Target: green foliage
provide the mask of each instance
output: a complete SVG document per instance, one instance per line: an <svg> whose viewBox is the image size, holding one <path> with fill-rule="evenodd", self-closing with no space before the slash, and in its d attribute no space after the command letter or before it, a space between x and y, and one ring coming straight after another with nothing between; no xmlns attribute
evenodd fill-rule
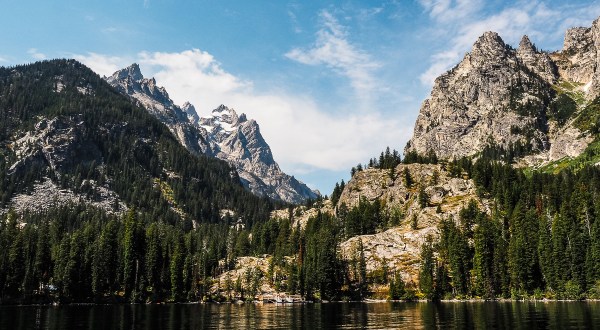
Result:
<svg viewBox="0 0 600 330"><path fill-rule="evenodd" d="M409 170L406 166L402 171L402 175L404 180L405 186L410 189L412 186L414 182Z"/></svg>
<svg viewBox="0 0 600 330"><path fill-rule="evenodd" d="M419 274L419 288L422 293L426 296L426 298L431 300L435 299L434 277L435 263L434 256L433 239L429 234L421 247L421 256L420 254L421 264Z"/></svg>
<svg viewBox="0 0 600 330"><path fill-rule="evenodd" d="M339 230L335 218L326 214L319 213L316 217L309 219L305 231L305 239L306 247L302 262L302 275L303 291L307 297L316 296L327 300L332 299L338 296L342 281L341 274L341 262L337 254L337 250L339 242Z"/></svg>
<svg viewBox="0 0 600 330"><path fill-rule="evenodd" d="M573 125L583 131L589 131L595 134L599 134L600 124L600 97L598 97L591 102L583 107L579 112L577 117L573 123Z"/></svg>
<svg viewBox="0 0 600 330"><path fill-rule="evenodd" d="M337 204L342 193L345 188L345 183L343 179L340 184L336 182L334 189L330 197L330 199L333 205L337 205Z"/></svg>
<svg viewBox="0 0 600 330"><path fill-rule="evenodd" d="M551 103L547 113L549 118L557 121L560 126L564 125L571 117L577 110L577 104L568 94L564 93L559 95Z"/></svg>
<svg viewBox="0 0 600 330"><path fill-rule="evenodd" d="M391 300L396 300L405 299L406 297L406 286L404 282L400 273L396 272L391 282L390 280L389 287L389 295Z"/></svg>
<svg viewBox="0 0 600 330"><path fill-rule="evenodd" d="M381 152L379 158L374 158L370 159L368 168L389 169L393 169L401 163L401 158L399 152L395 150L391 151L389 147L387 147L385 152Z"/></svg>
<svg viewBox="0 0 600 330"><path fill-rule="evenodd" d="M419 206L422 208L429 206L429 196L425 191L424 187L422 185L419 190L418 198Z"/></svg>
<svg viewBox="0 0 600 330"><path fill-rule="evenodd" d="M369 202L365 197L361 197L359 204L348 211L344 205L338 209L338 217L343 226L344 236L348 238L359 235L373 234L378 231L383 230L396 225L399 219L397 214L389 214L388 212L384 212L384 206L379 199Z"/></svg>
<svg viewBox="0 0 600 330"><path fill-rule="evenodd" d="M402 162L405 164L412 164L416 163L423 164L437 164L439 160L438 159L437 155L431 150L426 153L428 154L422 155L418 154L416 151L412 150L406 153Z"/></svg>

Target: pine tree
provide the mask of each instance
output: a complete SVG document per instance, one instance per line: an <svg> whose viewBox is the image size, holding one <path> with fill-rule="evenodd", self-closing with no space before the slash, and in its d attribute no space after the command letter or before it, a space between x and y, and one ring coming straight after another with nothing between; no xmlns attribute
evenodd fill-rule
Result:
<svg viewBox="0 0 600 330"><path fill-rule="evenodd" d="M419 274L419 288L422 293L430 300L436 299L435 295L434 280L434 275L435 263L433 251L433 239L431 235L427 235L425 242L421 246L421 256L420 254L421 264Z"/></svg>
<svg viewBox="0 0 600 330"><path fill-rule="evenodd" d="M474 232L474 240L473 275L475 294L487 298L494 298L497 290L497 284L496 275L494 271L494 256L496 253L496 248L497 236L499 232L498 228L494 226L494 222L483 214L478 216L477 223L477 227Z"/></svg>
<svg viewBox="0 0 600 330"><path fill-rule="evenodd" d="M402 172L405 184L405 186L409 189L411 188L413 184L413 180L409 170L408 171L408 167L405 167Z"/></svg>
<svg viewBox="0 0 600 330"><path fill-rule="evenodd" d="M137 294L139 281L143 265L142 252L144 244L143 240L143 236L140 231L140 226L139 221L133 209L130 209L125 216L124 223L123 250L123 280L125 295L126 297L135 301L138 299Z"/></svg>
<svg viewBox="0 0 600 330"><path fill-rule="evenodd" d="M389 286L389 291L390 299L393 300L399 300L404 298L406 294L406 289L405 284L400 273L401 272L396 272L393 279L391 280Z"/></svg>

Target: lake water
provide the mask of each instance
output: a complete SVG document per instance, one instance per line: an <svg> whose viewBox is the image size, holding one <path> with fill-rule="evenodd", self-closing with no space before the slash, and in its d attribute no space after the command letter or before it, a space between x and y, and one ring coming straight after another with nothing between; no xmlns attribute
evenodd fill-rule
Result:
<svg viewBox="0 0 600 330"><path fill-rule="evenodd" d="M221 304L125 305L33 306L22 307L14 306L0 306L0 329L228 329L410 329L600 329L600 302L452 302L436 303L416 302L412 303L340 303L283 305L266 304L262 305L248 304L241 305Z"/></svg>

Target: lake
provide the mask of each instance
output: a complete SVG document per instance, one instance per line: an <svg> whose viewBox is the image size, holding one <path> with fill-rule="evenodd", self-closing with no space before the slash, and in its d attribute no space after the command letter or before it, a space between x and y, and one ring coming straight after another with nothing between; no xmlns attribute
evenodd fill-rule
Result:
<svg viewBox="0 0 600 330"><path fill-rule="evenodd" d="M160 305L84 305L62 306L0 306L0 329L280 329L393 329L397 328L412 329L600 329L600 302L447 302L439 303L417 302L387 302L383 303L341 303L284 305L260 304L182 304Z"/></svg>

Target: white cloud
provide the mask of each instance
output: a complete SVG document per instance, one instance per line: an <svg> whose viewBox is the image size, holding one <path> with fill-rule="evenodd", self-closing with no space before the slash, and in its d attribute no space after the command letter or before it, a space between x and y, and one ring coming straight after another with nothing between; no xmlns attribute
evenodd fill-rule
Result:
<svg viewBox="0 0 600 330"><path fill-rule="evenodd" d="M366 95L377 86L374 77L374 70L380 67L380 64L373 60L369 54L351 43L348 38L348 34L345 27L340 24L334 16L327 11L322 11L320 15L322 23L322 27L317 33L317 39L314 44L308 49L295 48L285 54L285 56L300 63L313 66L324 65L332 69L339 74L345 76L350 80L350 84L359 96Z"/></svg>
<svg viewBox="0 0 600 330"><path fill-rule="evenodd" d="M192 101L198 109L202 109L208 112L222 103L227 103L231 96L243 93L251 88L251 83L240 79L222 69L220 63L209 53L196 49L191 49L179 53L147 52L139 53L139 63L150 70L145 74L152 74L158 82L166 87L172 98L180 104L187 100Z"/></svg>
<svg viewBox="0 0 600 330"><path fill-rule="evenodd" d="M109 76L118 70L132 63L133 61L126 58L115 56L109 56L92 52L91 52L86 55L75 54L71 54L70 58L71 57L83 63L95 72L102 76Z"/></svg>
<svg viewBox="0 0 600 330"><path fill-rule="evenodd" d="M43 60L47 58L46 55L40 52L35 48L30 48L27 52L33 59L38 60Z"/></svg>
<svg viewBox="0 0 600 330"><path fill-rule="evenodd" d="M252 83L244 80L224 70L219 62L209 53L196 49L176 53L154 52L141 52L135 61L140 63L143 74L148 77L154 76L158 84L164 86L173 100L179 105L188 100L195 105L200 115L207 116L211 110L223 103L257 120L265 138L272 148L275 158L284 170L294 174L306 173L323 169L335 171L346 170L360 161L365 161L393 141L404 141L408 139L411 123L403 123L398 119L383 116L374 111L367 113L351 113L320 108L319 103L308 96L282 91L256 91ZM90 53L90 54L74 56L100 74L107 75L116 71L116 66L124 62L123 58Z"/></svg>
<svg viewBox="0 0 600 330"><path fill-rule="evenodd" d="M600 5L594 5L583 8L579 7L569 6L551 9L542 1L519 2L491 15L482 14L481 2L477 0L420 0L420 2L434 20L437 25L438 30L444 30L450 41L447 47L431 56L431 64L427 70L419 76L421 81L424 85L432 86L436 77L437 77L458 63L480 35L487 31L493 31L498 32L505 42L516 46L523 35L527 34L534 43L546 41L562 36L567 28L578 25L573 23L570 17L578 17L577 22L589 25L592 19L600 15ZM460 8L470 8L470 4L475 6L461 13ZM580 19L585 16L588 20Z"/></svg>

